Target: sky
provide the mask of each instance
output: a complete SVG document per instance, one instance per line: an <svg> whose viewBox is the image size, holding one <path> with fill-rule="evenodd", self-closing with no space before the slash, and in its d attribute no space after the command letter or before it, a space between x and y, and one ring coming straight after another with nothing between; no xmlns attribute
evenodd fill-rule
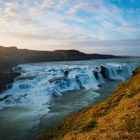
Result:
<svg viewBox="0 0 140 140"><path fill-rule="evenodd" d="M140 56L140 0L0 0L0 46L17 46L18 48L22 48L38 50L45 50L68 49L74 49L89 53L115 54L118 55L133 55Z"/></svg>

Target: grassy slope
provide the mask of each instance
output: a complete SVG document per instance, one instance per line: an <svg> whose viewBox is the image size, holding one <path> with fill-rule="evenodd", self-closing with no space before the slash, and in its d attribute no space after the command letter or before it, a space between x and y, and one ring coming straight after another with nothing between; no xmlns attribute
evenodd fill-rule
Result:
<svg viewBox="0 0 140 140"><path fill-rule="evenodd" d="M132 78L128 81L121 84L117 87L114 95L112 96L107 100L96 105L88 107L84 109L79 112L69 116L65 118L64 119L57 127L53 129L49 129L46 133L39 138L39 140L126 140L140 140L140 67L135 70L135 71Z"/></svg>

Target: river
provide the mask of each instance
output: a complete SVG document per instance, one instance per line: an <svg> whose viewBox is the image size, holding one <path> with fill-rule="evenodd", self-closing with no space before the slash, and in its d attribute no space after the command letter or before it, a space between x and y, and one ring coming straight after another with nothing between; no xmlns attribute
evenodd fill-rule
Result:
<svg viewBox="0 0 140 140"><path fill-rule="evenodd" d="M0 139L5 140L35 140L46 128L51 127L55 125L65 116L69 114L73 113L83 108L92 104L95 104L103 100L112 95L114 91L114 87L121 82L126 80L132 75L132 71L140 64L140 59L109 59L105 60L91 60L87 61L49 62L42 63L24 64L18 65L17 67L13 68L15 71L19 70L21 71L21 75L15 79L14 83L12 84L12 88L8 89L1 94L0 95L0 99L5 99L0 102Z"/></svg>

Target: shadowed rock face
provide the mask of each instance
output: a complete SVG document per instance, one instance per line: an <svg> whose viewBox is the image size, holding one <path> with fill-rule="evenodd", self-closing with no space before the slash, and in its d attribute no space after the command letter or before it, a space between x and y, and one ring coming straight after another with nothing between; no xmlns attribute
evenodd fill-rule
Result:
<svg viewBox="0 0 140 140"><path fill-rule="evenodd" d="M0 75L0 91L4 90L8 88L7 85L11 83L12 83L17 76L21 74L19 73L10 71L8 72L1 72ZM9 85L9 89L11 86Z"/></svg>
<svg viewBox="0 0 140 140"><path fill-rule="evenodd" d="M4 47L0 46L0 71L2 71L4 69L8 69L19 64L24 63L42 62L51 61L68 61L81 60L98 59L116 58L118 58L117 56L109 55L91 54L86 54L76 50L65 50L47 51L38 51L23 49L18 49L15 47Z"/></svg>
<svg viewBox="0 0 140 140"><path fill-rule="evenodd" d="M65 50L47 51L38 51L23 49L18 49L15 47L4 47L0 46L0 91L6 89L8 84L12 83L15 77L16 77L19 75L20 69L16 70L14 70L18 72L13 72L12 73L11 68L19 64L26 63L40 62L53 61L69 61L80 60L99 59L115 58L119 58L117 56L109 55L91 54L87 54L80 52L76 50ZM66 78L68 74L67 72L66 72L65 73Z"/></svg>
<svg viewBox="0 0 140 140"><path fill-rule="evenodd" d="M107 68L105 66L101 66L101 74L102 74L104 78L108 78L107 72Z"/></svg>
<svg viewBox="0 0 140 140"><path fill-rule="evenodd" d="M83 109L77 113L75 113L64 118L55 128L49 129L47 130L45 134L41 136L38 140L92 140L139 140L140 138L140 67L138 67L133 73L133 75L128 81L124 82L117 87L115 91L115 92L116 93L106 100L96 105L92 105L88 107Z"/></svg>

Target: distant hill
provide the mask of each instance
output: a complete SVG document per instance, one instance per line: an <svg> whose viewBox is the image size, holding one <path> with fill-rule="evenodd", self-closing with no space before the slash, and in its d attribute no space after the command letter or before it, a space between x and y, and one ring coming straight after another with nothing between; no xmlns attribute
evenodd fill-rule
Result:
<svg viewBox="0 0 140 140"><path fill-rule="evenodd" d="M67 61L82 60L99 59L117 58L120 58L120 56L109 55L95 54L88 54L75 50L64 50L46 51L39 51L23 49L19 49L16 47L6 47L0 46L0 70L7 69L19 64L24 63L42 62L53 61Z"/></svg>

